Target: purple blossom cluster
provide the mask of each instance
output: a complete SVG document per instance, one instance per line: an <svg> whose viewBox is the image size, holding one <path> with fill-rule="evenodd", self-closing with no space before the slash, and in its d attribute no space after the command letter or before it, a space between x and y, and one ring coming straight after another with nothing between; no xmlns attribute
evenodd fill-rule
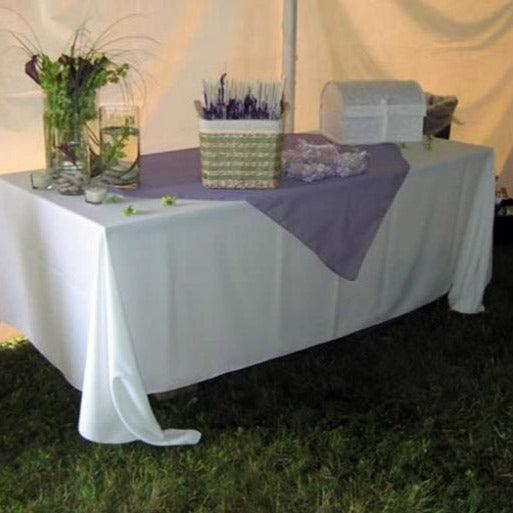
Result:
<svg viewBox="0 0 513 513"><path fill-rule="evenodd" d="M257 84L253 86L239 83L232 83L227 89L226 82L226 72L220 78L218 87L214 94L210 94L212 87L208 84L204 84L204 104L202 108L202 115L204 119L253 120L280 119L284 109L284 102L281 84ZM242 93L245 89L246 93Z"/></svg>

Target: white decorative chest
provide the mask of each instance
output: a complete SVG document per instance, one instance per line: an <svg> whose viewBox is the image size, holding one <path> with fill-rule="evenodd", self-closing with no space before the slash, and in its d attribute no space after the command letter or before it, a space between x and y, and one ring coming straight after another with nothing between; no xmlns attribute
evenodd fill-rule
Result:
<svg viewBox="0 0 513 513"><path fill-rule="evenodd" d="M368 144L388 142L421 141L422 137L423 119L426 112L426 103L425 96L419 84L414 81L350 81L346 82L328 82L321 93L320 126L322 133L331 139L344 144Z"/></svg>

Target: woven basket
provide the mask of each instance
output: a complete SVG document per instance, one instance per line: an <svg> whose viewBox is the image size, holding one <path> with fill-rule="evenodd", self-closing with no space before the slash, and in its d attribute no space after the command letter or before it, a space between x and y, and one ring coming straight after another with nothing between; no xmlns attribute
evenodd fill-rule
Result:
<svg viewBox="0 0 513 513"><path fill-rule="evenodd" d="M211 120L199 119L202 184L208 188L247 189L262 189L275 188L279 186L281 177L281 157L283 142L283 124L281 120Z"/></svg>

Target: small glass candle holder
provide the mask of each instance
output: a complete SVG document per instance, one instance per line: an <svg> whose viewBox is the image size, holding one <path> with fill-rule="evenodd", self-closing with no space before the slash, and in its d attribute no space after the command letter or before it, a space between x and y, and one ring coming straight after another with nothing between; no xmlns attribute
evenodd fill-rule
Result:
<svg viewBox="0 0 513 513"><path fill-rule="evenodd" d="M140 160L139 117L138 107L130 105L105 105L100 108L100 155L102 172L101 177L103 182L121 189L134 189L139 186Z"/></svg>
<svg viewBox="0 0 513 513"><path fill-rule="evenodd" d="M105 185L97 184L86 186L85 191L85 201L88 203L97 205L103 203L106 197L107 192L107 188Z"/></svg>
<svg viewBox="0 0 513 513"><path fill-rule="evenodd" d="M50 174L44 171L31 172L30 177L31 185L32 189L39 190L46 190L51 188L52 180Z"/></svg>

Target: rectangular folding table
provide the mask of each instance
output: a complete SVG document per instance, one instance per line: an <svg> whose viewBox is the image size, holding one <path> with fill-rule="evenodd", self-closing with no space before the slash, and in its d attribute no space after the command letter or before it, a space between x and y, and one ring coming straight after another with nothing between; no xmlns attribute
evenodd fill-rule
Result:
<svg viewBox="0 0 513 513"><path fill-rule="evenodd" d="M403 152L411 167L368 252L356 280L348 282L327 268L320 259L287 231L244 201L229 202L180 200L175 208L163 208L159 199L130 199L118 204L90 205L81 197L65 197L53 191L32 191L28 172L0 176L0 320L16 326L74 387L83 390L79 426L82 436L97 442L118 443L140 440L157 445L197 443L200 434L193 430L161 430L154 417L146 395L179 388L355 332L404 314L448 293L449 307L461 313L480 313L484 290L490 278L495 181L493 151L488 148L436 139L430 152L419 143L409 143ZM129 218L121 214L129 202L140 212Z"/></svg>

